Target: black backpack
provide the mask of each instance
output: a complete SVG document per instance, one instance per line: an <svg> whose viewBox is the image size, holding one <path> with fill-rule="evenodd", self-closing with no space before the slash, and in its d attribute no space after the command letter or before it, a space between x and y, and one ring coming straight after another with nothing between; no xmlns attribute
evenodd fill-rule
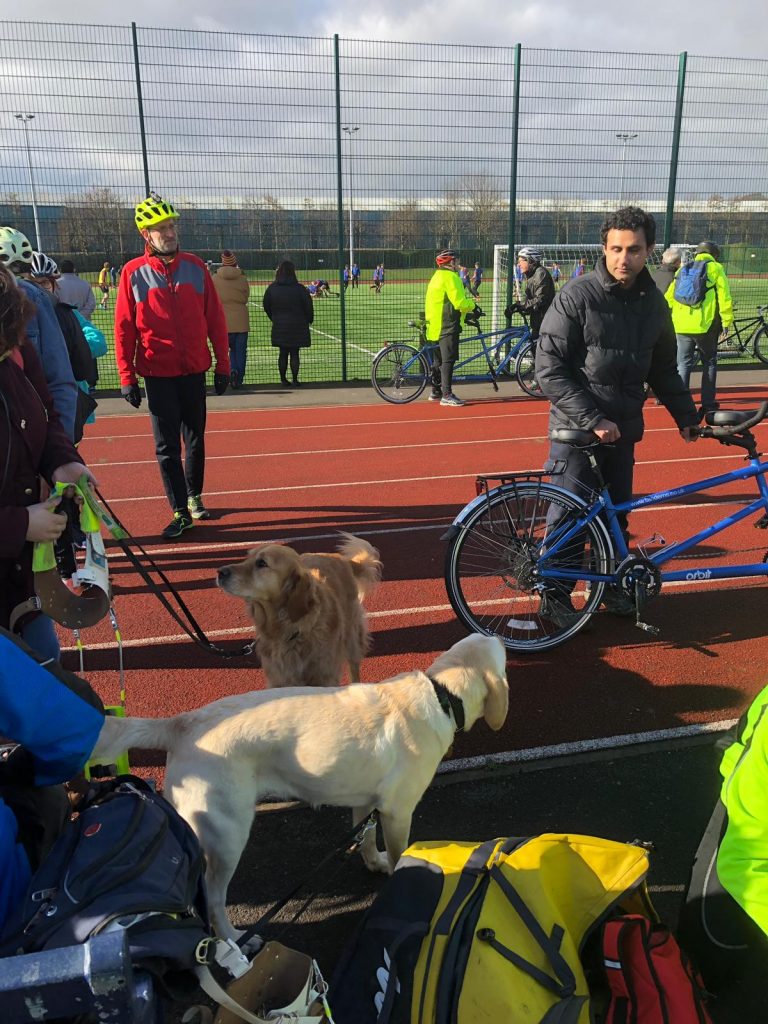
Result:
<svg viewBox="0 0 768 1024"><path fill-rule="evenodd" d="M194 970L198 945L211 936L204 880L204 861L197 837L169 803L138 777L125 775L96 785L73 821L69 821L46 858L33 876L23 901L10 918L0 938L0 956L11 956L80 944L93 936L118 927L126 930L132 964L148 969L157 977L169 980L175 973Z"/></svg>

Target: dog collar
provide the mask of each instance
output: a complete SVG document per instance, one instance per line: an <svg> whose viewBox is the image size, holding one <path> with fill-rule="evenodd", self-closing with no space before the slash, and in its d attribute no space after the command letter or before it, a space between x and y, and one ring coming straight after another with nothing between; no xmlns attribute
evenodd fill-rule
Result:
<svg viewBox="0 0 768 1024"><path fill-rule="evenodd" d="M456 697L453 693L435 679L428 676L433 687L440 706L448 717L452 714L456 727L456 731L463 731L465 723L465 718L463 704L460 698Z"/></svg>

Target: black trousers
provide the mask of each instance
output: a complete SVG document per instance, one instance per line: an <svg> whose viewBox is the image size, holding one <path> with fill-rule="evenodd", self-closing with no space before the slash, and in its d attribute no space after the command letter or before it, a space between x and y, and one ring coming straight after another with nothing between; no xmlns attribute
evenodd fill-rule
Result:
<svg viewBox="0 0 768 1024"><path fill-rule="evenodd" d="M616 504L627 502L632 499L634 463L634 442L628 443L620 440L612 445L602 445L593 450L596 456L599 469L608 488L612 501ZM584 452L571 446L553 441L545 468L550 472L556 463L565 463L564 474L553 477L553 483L563 487L589 503L591 493L598 489L598 482ZM618 514L617 519L626 541L628 535L627 514ZM561 517L556 515L551 526Z"/></svg>
<svg viewBox="0 0 768 1024"><path fill-rule="evenodd" d="M188 497L200 495L203 489L205 456L204 437L206 418L205 373L200 373L174 377L147 377L144 381L156 449L156 454L163 483L170 506L175 511L186 511ZM185 451L183 467L181 457L181 442L183 438Z"/></svg>
<svg viewBox="0 0 768 1024"><path fill-rule="evenodd" d="M459 341L459 330L443 331L438 341L439 348L434 350L433 355L432 387L434 393L442 392L443 397L450 394L452 390L453 369L458 357Z"/></svg>

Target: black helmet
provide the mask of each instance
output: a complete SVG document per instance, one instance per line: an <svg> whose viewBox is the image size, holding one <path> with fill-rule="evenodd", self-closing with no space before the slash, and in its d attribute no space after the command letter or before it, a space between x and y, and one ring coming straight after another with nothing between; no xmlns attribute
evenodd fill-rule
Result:
<svg viewBox="0 0 768 1024"><path fill-rule="evenodd" d="M709 253L715 260L719 260L720 256L720 247L713 240L704 240L695 248L695 253Z"/></svg>

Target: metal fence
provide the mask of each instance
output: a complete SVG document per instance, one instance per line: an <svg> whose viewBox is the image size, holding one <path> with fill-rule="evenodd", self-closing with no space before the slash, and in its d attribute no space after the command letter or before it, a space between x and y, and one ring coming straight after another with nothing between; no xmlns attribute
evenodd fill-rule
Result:
<svg viewBox="0 0 768 1024"><path fill-rule="evenodd" d="M106 26L1 22L0 27L0 222L17 225L53 257L72 256L82 274L93 277L106 260L117 267L140 251L131 208L151 187L181 209L182 246L217 264L223 248L234 250L251 283L248 383L276 382L278 370L260 300L280 258L294 259L301 280L327 279L333 295L317 302L312 346L303 359L305 380L367 379L372 356L384 340L409 336L406 321L419 310L436 247L459 247L467 267L479 263L486 272L482 292L490 293L494 245L526 242L551 247L597 242L605 213L623 203L636 202L655 213L661 240L694 243L711 236L721 244L741 315L768 299L768 61L648 54L627 54L289 37ZM343 290L343 267L356 262L361 268L360 286ZM116 372L109 356L102 358L101 385L116 386ZM95 321L111 334L113 296L107 311L96 310ZM384 285L372 288L372 271L384 266Z"/></svg>

